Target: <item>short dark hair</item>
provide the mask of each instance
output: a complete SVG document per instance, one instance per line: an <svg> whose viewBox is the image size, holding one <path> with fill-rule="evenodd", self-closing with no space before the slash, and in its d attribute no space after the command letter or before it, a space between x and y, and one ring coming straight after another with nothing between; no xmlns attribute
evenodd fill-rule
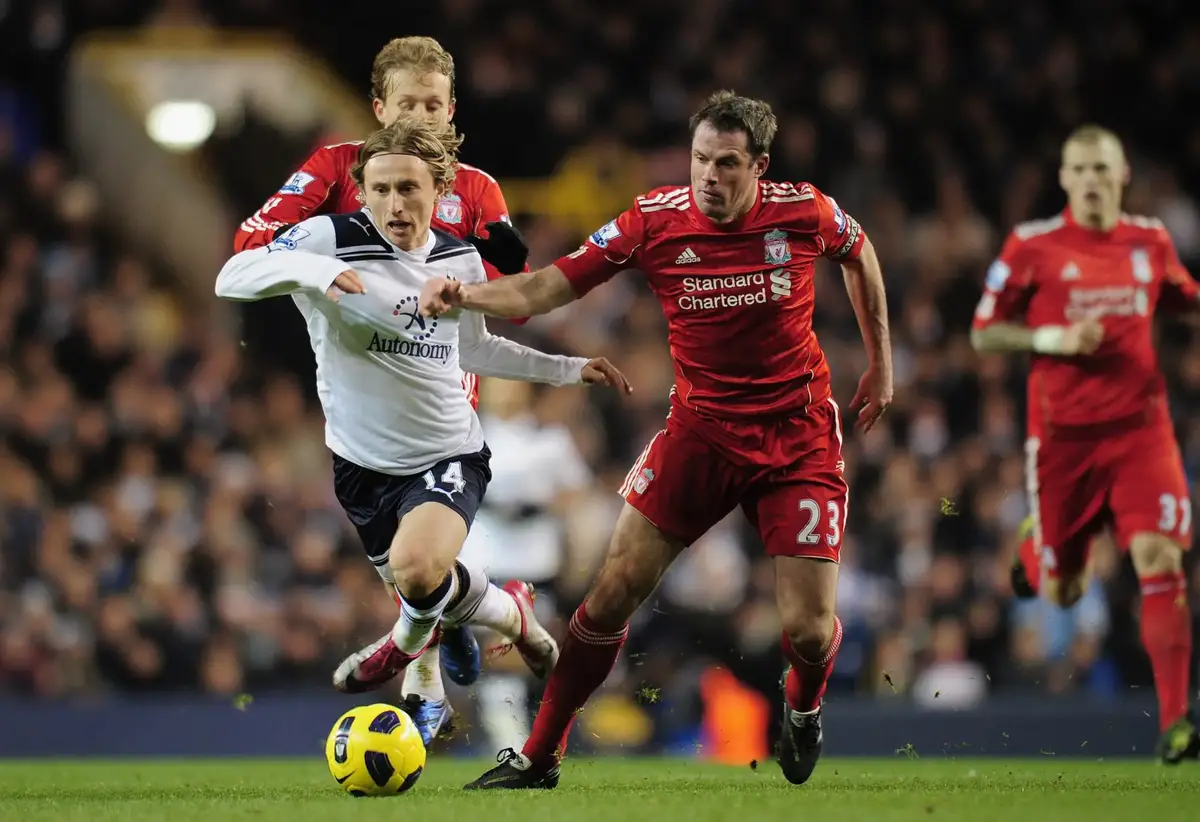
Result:
<svg viewBox="0 0 1200 822"><path fill-rule="evenodd" d="M768 152L777 131L777 119L770 106L766 101L740 96L730 90L721 90L710 95L700 109L693 114L689 121L690 131L693 136L700 125L706 122L719 132L727 133L739 131L746 133L748 147L752 155L757 157Z"/></svg>

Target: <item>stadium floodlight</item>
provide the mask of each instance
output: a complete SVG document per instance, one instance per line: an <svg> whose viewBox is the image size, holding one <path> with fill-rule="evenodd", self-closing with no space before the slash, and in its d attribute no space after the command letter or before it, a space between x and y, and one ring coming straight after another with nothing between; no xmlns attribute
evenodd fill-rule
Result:
<svg viewBox="0 0 1200 822"><path fill-rule="evenodd" d="M216 124L216 113L210 105L197 101L165 101L152 106L146 116L146 132L157 144L170 151L185 152L199 147L212 135Z"/></svg>

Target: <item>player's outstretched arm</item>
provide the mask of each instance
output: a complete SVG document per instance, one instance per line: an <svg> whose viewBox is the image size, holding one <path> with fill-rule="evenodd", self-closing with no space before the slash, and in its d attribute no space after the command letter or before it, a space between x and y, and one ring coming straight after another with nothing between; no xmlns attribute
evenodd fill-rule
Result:
<svg viewBox="0 0 1200 822"><path fill-rule="evenodd" d="M1032 352L1045 355L1076 356L1092 354L1100 345L1104 337L1104 328L1098 320L1090 319L1065 326L1051 325L1032 328L1016 323L994 323L971 329L971 343L978 353Z"/></svg>
<svg viewBox="0 0 1200 822"><path fill-rule="evenodd" d="M468 311L462 314L459 322L460 366L465 370L479 375L555 385L607 384L627 394L631 391L626 377L605 358L592 359L552 355L487 332L484 314Z"/></svg>
<svg viewBox="0 0 1200 822"><path fill-rule="evenodd" d="M484 283L466 284L443 278L436 278L426 283L421 295L420 305L422 313L428 316L438 316L455 308L461 308L500 318L518 318L545 314L574 300L575 293L565 274L555 266L550 266L531 273L519 273Z"/></svg>
<svg viewBox="0 0 1200 822"><path fill-rule="evenodd" d="M868 358L868 368L860 382L858 390L852 402L852 408L860 411L857 426L861 431L869 430L891 403L893 396L893 369L886 292L880 263L870 240L866 239L859 254L853 259L844 261L841 265L848 294L857 318Z"/></svg>
<svg viewBox="0 0 1200 822"><path fill-rule="evenodd" d="M366 293L357 275L344 262L332 257L333 228L327 217L318 217L297 225L269 245L240 252L227 261L218 276L215 285L216 297L233 301L252 301L299 293L325 294L335 301L341 293Z"/></svg>

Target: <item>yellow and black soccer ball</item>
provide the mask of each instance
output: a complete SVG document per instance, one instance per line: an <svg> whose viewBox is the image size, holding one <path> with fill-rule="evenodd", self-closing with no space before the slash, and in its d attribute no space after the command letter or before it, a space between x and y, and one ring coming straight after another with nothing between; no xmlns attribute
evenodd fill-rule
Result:
<svg viewBox="0 0 1200 822"><path fill-rule="evenodd" d="M338 719L328 737L326 744L326 754L329 770L342 789L354 796L388 796L404 793L416 783L426 763L426 751L420 735L408 715L392 705L379 703L351 709Z"/></svg>

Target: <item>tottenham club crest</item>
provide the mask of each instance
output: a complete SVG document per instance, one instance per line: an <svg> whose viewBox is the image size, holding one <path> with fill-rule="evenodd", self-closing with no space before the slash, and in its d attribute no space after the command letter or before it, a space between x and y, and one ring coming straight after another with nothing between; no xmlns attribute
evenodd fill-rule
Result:
<svg viewBox="0 0 1200 822"><path fill-rule="evenodd" d="M765 262L771 265L777 266L785 264L791 260L790 245L785 231L776 229L764 234L764 250Z"/></svg>
<svg viewBox="0 0 1200 822"><path fill-rule="evenodd" d="M450 194L440 199L437 206L436 215L438 220L447 224L458 224L462 222L463 216L463 211L461 198L456 194Z"/></svg>

